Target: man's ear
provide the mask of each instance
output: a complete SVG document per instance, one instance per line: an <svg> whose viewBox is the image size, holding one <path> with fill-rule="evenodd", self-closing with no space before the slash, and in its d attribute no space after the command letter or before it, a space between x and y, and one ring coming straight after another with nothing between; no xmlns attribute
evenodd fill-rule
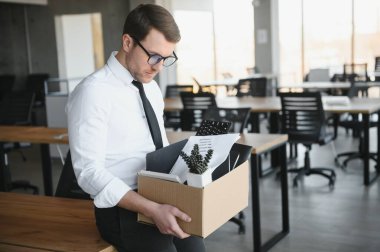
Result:
<svg viewBox="0 0 380 252"><path fill-rule="evenodd" d="M129 36L131 35L125 34L123 34L122 39L122 43L123 43L122 45L123 49L125 52L129 52L133 45L133 39Z"/></svg>

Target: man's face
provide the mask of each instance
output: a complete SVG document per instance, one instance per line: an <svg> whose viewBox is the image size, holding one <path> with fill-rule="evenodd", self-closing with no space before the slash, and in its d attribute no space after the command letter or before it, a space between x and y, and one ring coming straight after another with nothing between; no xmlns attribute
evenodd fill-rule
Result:
<svg viewBox="0 0 380 252"><path fill-rule="evenodd" d="M150 82L163 67L163 61L161 61L155 65L151 65L147 63L149 57L147 54L129 35L125 34L123 37L123 43L125 39L129 39L129 48L123 48L127 51L127 55L126 64L127 68L135 79L143 83ZM162 33L156 30L157 29L152 29L148 34L144 40L140 41L141 46L142 46L147 50L149 54L157 54L163 57L172 56L175 47L175 43L167 41Z"/></svg>

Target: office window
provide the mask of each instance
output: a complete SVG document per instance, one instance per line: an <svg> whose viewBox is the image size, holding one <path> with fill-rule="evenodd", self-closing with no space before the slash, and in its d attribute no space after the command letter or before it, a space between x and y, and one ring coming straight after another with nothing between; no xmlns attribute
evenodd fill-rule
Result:
<svg viewBox="0 0 380 252"><path fill-rule="evenodd" d="M374 71L375 56L380 56L380 0L354 0L354 20L355 28L354 47L354 58L355 62L362 63L367 63L369 73Z"/></svg>
<svg viewBox="0 0 380 252"><path fill-rule="evenodd" d="M380 1L376 0L295 0L291 1L279 1L279 25L280 29L279 33L280 43L280 70L279 83L300 83L311 68L329 68L331 77L334 73L343 73L343 64L348 63L367 63L369 72L373 71L375 56L380 56L380 5Z"/></svg>
<svg viewBox="0 0 380 252"><path fill-rule="evenodd" d="M331 74L336 73L342 73L343 69L343 64L351 62L351 49L352 27L352 8L351 1L343 0L315 0L311 1L303 1L303 5L304 36L304 59L303 74L307 74L311 68L329 68Z"/></svg>
<svg viewBox="0 0 380 252"><path fill-rule="evenodd" d="M216 45L216 71L217 79L221 79L225 73L228 73L235 77L243 77L247 75L247 67L252 67L255 65L254 58L254 22L252 0L229 1L225 0L219 0L214 2L215 33Z"/></svg>
<svg viewBox="0 0 380 252"><path fill-rule="evenodd" d="M177 79L178 83L193 83L193 76L201 82L224 78L224 73L228 73L237 78L246 76L248 67L254 67L253 12L253 8L251 0L238 0L233 2L225 0L213 1L213 11L174 10L174 16L179 27L180 27L182 39L177 45L176 50L179 59L177 63Z"/></svg>
<svg viewBox="0 0 380 252"><path fill-rule="evenodd" d="M213 42L214 40L212 23L212 13L204 11L185 11L179 10L174 12L174 16L181 32L181 40L176 47L176 51L179 58L177 62L177 79L178 83L193 83L192 77L194 77L200 80L209 80L214 78L214 55Z"/></svg>
<svg viewBox="0 0 380 252"><path fill-rule="evenodd" d="M301 33L302 29L301 4L301 0L295 0L293 1L279 1L279 22L280 60L280 74L278 79L279 83L294 83L299 82L302 78L301 70L302 68L302 35Z"/></svg>

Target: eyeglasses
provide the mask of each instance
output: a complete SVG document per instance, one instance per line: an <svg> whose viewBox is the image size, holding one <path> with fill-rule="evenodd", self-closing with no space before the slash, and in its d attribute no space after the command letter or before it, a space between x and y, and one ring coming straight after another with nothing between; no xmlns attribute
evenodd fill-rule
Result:
<svg viewBox="0 0 380 252"><path fill-rule="evenodd" d="M178 59L178 58L174 51L173 52L173 56L170 56L164 57L158 54L152 54L147 51L143 46L135 37L131 36L134 41L139 45L148 56L148 58L147 63L152 66L158 64L162 59L164 67L168 67L174 64Z"/></svg>

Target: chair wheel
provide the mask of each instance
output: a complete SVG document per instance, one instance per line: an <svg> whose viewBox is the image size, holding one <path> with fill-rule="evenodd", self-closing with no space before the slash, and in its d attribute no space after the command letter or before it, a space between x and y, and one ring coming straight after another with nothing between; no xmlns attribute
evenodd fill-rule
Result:
<svg viewBox="0 0 380 252"><path fill-rule="evenodd" d="M245 234L246 230L245 231L245 226L239 226L238 234Z"/></svg>
<svg viewBox="0 0 380 252"><path fill-rule="evenodd" d="M293 187L298 187L297 179L296 181L294 178L293 183Z"/></svg>
<svg viewBox="0 0 380 252"><path fill-rule="evenodd" d="M334 189L334 183L335 185L334 181L330 181L329 183L329 187L330 189Z"/></svg>
<svg viewBox="0 0 380 252"><path fill-rule="evenodd" d="M237 217L241 220L244 220L245 218L245 214L243 212L239 212L239 216Z"/></svg>

